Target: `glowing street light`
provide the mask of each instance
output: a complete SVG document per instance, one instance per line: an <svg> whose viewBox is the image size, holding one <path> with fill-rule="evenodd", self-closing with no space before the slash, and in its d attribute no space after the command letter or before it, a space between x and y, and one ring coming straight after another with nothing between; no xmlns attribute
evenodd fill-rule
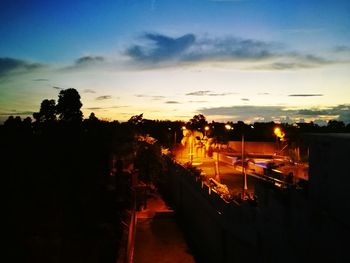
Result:
<svg viewBox="0 0 350 263"><path fill-rule="evenodd" d="M225 124L225 129L228 130L233 130L233 127L229 124Z"/></svg>
<svg viewBox="0 0 350 263"><path fill-rule="evenodd" d="M280 139L282 142L284 139L285 133L278 127L277 126L274 130L274 134L276 135L276 146L278 152L278 140Z"/></svg>
<svg viewBox="0 0 350 263"><path fill-rule="evenodd" d="M207 133L210 129L210 127L209 126L205 126L204 131L205 129L205 137L207 137Z"/></svg>

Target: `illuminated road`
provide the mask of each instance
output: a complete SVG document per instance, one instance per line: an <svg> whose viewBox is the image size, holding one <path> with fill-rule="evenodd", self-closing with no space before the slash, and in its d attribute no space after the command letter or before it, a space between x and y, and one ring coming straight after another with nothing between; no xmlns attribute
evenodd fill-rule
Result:
<svg viewBox="0 0 350 263"><path fill-rule="evenodd" d="M205 157L202 152L194 152L192 160L192 165L202 170L202 174L207 178L213 178L223 184L227 185L231 194L236 195L243 192L243 177L242 172L236 170L233 166L223 162L219 160L218 165L219 172L219 176L216 175L216 166L215 159L211 157ZM177 150L175 159L180 163L183 164L187 163L191 160L188 149L183 147L183 148ZM247 192L250 194L254 194L254 180L249 176L247 176L247 184L248 188Z"/></svg>

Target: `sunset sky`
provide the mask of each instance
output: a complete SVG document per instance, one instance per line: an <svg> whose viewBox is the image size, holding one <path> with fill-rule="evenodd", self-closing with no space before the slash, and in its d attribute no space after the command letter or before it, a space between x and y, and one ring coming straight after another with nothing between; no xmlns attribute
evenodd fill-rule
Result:
<svg viewBox="0 0 350 263"><path fill-rule="evenodd" d="M194 114L202 113L211 121L235 121L242 120L247 122L266 121L286 122L313 121L323 125L328 119L335 119L350 123L350 0L344 0L147 0L62 0L58 1L42 0L0 0L0 123L10 115L31 116L33 112L38 111L42 100L47 98L56 100L61 89L74 88L78 90L82 98L84 116L88 117L91 112L104 119L124 121L137 114L144 113L144 118L150 119L189 120Z"/></svg>

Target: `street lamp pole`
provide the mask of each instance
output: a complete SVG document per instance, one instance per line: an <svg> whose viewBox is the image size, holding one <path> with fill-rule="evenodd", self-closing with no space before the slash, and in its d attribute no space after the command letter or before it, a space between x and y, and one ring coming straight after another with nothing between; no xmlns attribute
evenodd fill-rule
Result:
<svg viewBox="0 0 350 263"><path fill-rule="evenodd" d="M245 145L244 134L242 134L242 143L241 141L242 155L241 153L242 157L241 156L242 160L242 167L243 183L243 193L242 198L245 198L246 192L248 188L247 185L247 178L245 168L244 162L245 156L244 157Z"/></svg>
<svg viewBox="0 0 350 263"><path fill-rule="evenodd" d="M193 160L193 136L192 133L189 139L190 139L190 164L192 164Z"/></svg>

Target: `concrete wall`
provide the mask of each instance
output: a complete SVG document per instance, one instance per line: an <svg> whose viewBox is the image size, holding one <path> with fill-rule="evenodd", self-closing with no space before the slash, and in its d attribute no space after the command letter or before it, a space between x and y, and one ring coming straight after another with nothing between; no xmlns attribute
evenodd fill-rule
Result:
<svg viewBox="0 0 350 263"><path fill-rule="evenodd" d="M274 154L276 151L276 143L272 142L250 142L246 141L244 144L245 150L245 152L251 153L262 154ZM242 150L242 142L240 141L229 141L228 146L238 152L241 152Z"/></svg>

